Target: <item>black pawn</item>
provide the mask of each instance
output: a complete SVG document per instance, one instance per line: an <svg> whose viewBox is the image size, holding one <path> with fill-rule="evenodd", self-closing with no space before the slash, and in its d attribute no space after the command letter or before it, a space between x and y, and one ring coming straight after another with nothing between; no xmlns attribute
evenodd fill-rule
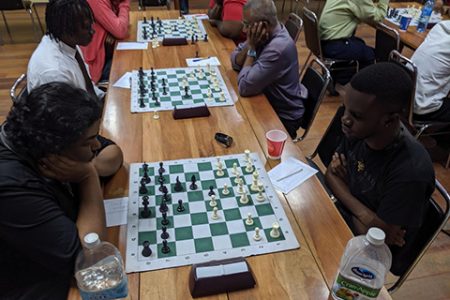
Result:
<svg viewBox="0 0 450 300"><path fill-rule="evenodd" d="M161 230L162 229L161 237L163 240L167 240L169 237L169 233L167 232L167 228L166 226L162 226Z"/></svg>
<svg viewBox="0 0 450 300"><path fill-rule="evenodd" d="M151 24L154 25L154 18L155 17L151 16Z"/></svg>
<svg viewBox="0 0 450 300"><path fill-rule="evenodd" d="M159 173L164 173L165 171L164 167L163 166L163 162L160 162L159 164L160 168L159 169Z"/></svg>
<svg viewBox="0 0 450 300"><path fill-rule="evenodd" d="M141 185L139 189L139 193L142 194L147 194L148 191L145 185L145 181L143 180L141 180Z"/></svg>
<svg viewBox="0 0 450 300"><path fill-rule="evenodd" d="M161 224L165 226L167 226L169 224L169 220L167 218L167 213L165 212L163 213L162 214L163 219L161 220Z"/></svg>
<svg viewBox="0 0 450 300"><path fill-rule="evenodd" d="M151 179L148 175L148 170L145 170L144 173L144 175L142 179L143 179L146 184L150 183L151 181Z"/></svg>
<svg viewBox="0 0 450 300"><path fill-rule="evenodd" d="M161 204L159 209L161 213L166 213L168 211L168 207L165 200L164 199L161 203Z"/></svg>
<svg viewBox="0 0 450 300"><path fill-rule="evenodd" d="M183 205L183 201L180 199L179 201L178 199L178 204L177 211L179 212L183 212L185 209Z"/></svg>
<svg viewBox="0 0 450 300"><path fill-rule="evenodd" d="M204 41L207 42L208 40L208 36L205 32L204 39Z"/></svg>
<svg viewBox="0 0 450 300"><path fill-rule="evenodd" d="M148 241L144 241L143 243L143 247L144 247L142 251L142 255L145 257L147 257L151 256L152 252L152 250L150 248L150 243Z"/></svg>
<svg viewBox="0 0 450 300"><path fill-rule="evenodd" d="M196 182L196 178L195 175L192 175L191 179L191 183L190 188L192 190L196 190L197 188Z"/></svg>
<svg viewBox="0 0 450 300"><path fill-rule="evenodd" d="M165 87L166 86L166 82L164 78L162 78L162 86Z"/></svg>
<svg viewBox="0 0 450 300"><path fill-rule="evenodd" d="M145 106L144 99L141 97L139 97L139 104L140 108L145 108Z"/></svg>
<svg viewBox="0 0 450 300"><path fill-rule="evenodd" d="M146 17L144 17L144 19L143 23L146 24L148 23Z"/></svg>
<svg viewBox="0 0 450 300"><path fill-rule="evenodd" d="M191 37L191 44L195 44L195 38L194 33Z"/></svg>
<svg viewBox="0 0 450 300"><path fill-rule="evenodd" d="M143 206L147 205L148 207L149 201L149 197L146 195L142 197L142 205L145 205Z"/></svg>
<svg viewBox="0 0 450 300"><path fill-rule="evenodd" d="M151 211L148 206L148 204L144 204L144 207L142 211L141 212L141 217L144 218L149 218L151 215Z"/></svg>
<svg viewBox="0 0 450 300"><path fill-rule="evenodd" d="M212 185L209 187L210 190L208 194L210 196L215 195L214 188Z"/></svg>
<svg viewBox="0 0 450 300"><path fill-rule="evenodd" d="M190 97L189 92L188 94L189 88L190 87L186 86L184 87L185 93L185 98L186 98Z"/></svg>
<svg viewBox="0 0 450 300"><path fill-rule="evenodd" d="M163 245L161 251L162 253L166 254L170 252L170 249L168 245L167 240L163 240Z"/></svg>
<svg viewBox="0 0 450 300"><path fill-rule="evenodd" d="M163 88L163 95L167 95L166 87L164 85Z"/></svg>
<svg viewBox="0 0 450 300"><path fill-rule="evenodd" d="M179 176L177 176L176 181L176 185L175 183L174 189L176 192L180 192L183 191L183 187L180 181L179 180Z"/></svg>

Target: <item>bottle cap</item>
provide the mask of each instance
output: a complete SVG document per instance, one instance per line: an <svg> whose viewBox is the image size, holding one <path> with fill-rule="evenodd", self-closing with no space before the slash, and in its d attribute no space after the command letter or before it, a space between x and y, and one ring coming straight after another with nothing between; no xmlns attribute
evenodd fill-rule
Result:
<svg viewBox="0 0 450 300"><path fill-rule="evenodd" d="M93 233L89 233L84 236L84 244L87 248L91 248L99 244L100 242L100 241L99 237L97 233L91 232Z"/></svg>
<svg viewBox="0 0 450 300"><path fill-rule="evenodd" d="M383 244L385 239L385 235L384 231L378 228L374 227L373 227L369 229L366 235L366 239L372 244L377 245L381 245Z"/></svg>

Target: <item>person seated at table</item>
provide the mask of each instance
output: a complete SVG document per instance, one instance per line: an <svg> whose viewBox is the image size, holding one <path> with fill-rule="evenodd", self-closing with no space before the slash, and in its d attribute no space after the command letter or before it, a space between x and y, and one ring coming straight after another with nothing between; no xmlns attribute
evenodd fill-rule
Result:
<svg viewBox="0 0 450 300"><path fill-rule="evenodd" d="M0 131L0 291L0 299L66 299L70 282L73 277L74 266L76 257L81 248L80 240L89 232L96 232L101 238L105 236L105 218L102 194L98 173L92 161L96 152L101 151L101 144L97 139L102 111L102 103L97 98L90 95L83 90L64 83L55 82L42 85L32 90L30 94L15 101Z"/></svg>
<svg viewBox="0 0 450 300"><path fill-rule="evenodd" d="M365 234L370 227L380 227L386 234L386 242L390 247L393 257L392 269L398 270L405 267L405 263L409 262L408 253L418 231L421 226L428 207L429 199L434 189L435 177L430 157L425 149L402 125L400 118L408 104L413 85L409 75L399 66L393 63L377 63L358 72L351 81L344 99L345 111L341 121L344 138L338 147L326 172L326 182L338 200L337 206L349 226L355 235Z"/></svg>
<svg viewBox="0 0 450 300"><path fill-rule="evenodd" d="M66 82L85 90L91 95L102 98L105 93L93 85L77 45L87 45L91 41L93 33L92 27L93 21L91 10L86 0L50 0L46 12L47 32L34 52L28 64L27 88L29 92L35 88L45 83L56 81ZM105 143L105 149L96 156L94 163L100 176L104 177L108 177L114 174L122 165L123 156L120 148L110 141L100 136L99 139Z"/></svg>
<svg viewBox="0 0 450 300"><path fill-rule="evenodd" d="M337 59L350 60L358 60L361 68L373 63L375 59L374 49L366 44L362 39L355 36L357 25L361 22L365 22L372 23L382 21L386 15L389 0L381 0L377 1L369 0L327 0L322 12L319 23L319 32L322 45L322 49L324 57ZM333 71L333 79L338 83L344 85L349 82L354 73L352 70Z"/></svg>
<svg viewBox="0 0 450 300"><path fill-rule="evenodd" d="M443 47L443 45L450 45L450 21L441 21L432 28L426 37L424 41L414 53L411 59L417 67L418 71L414 110L414 119L424 121L435 121L450 122L450 99L449 95L450 89L450 47Z"/></svg>
<svg viewBox="0 0 450 300"><path fill-rule="evenodd" d="M291 137L296 138L296 130L300 127L304 110L303 100L307 98L307 89L299 83L299 66L296 46L285 27L278 22L275 4L270 0L249 0L244 7L244 29L247 34L247 40L236 48L231 55L231 62L234 70L239 71L238 80L239 95L246 97L264 93Z"/></svg>
<svg viewBox="0 0 450 300"><path fill-rule="evenodd" d="M213 26L217 27L219 31L223 36L234 40L236 44L245 41L245 35L242 31L243 26L242 22L243 14L243 7L248 0L210 0L209 4L208 15L210 22Z"/></svg>
<svg viewBox="0 0 450 300"><path fill-rule="evenodd" d="M91 77L94 82L104 81L108 80L111 67L113 54L116 40L125 39L128 35L130 0L87 0L92 10L94 17L93 31L95 32L91 41L87 46L80 46L85 62L88 64Z"/></svg>

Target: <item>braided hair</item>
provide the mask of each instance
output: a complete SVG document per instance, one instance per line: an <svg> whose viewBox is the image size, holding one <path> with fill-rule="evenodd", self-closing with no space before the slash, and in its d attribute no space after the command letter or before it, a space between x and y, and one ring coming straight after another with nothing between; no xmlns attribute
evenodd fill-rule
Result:
<svg viewBox="0 0 450 300"><path fill-rule="evenodd" d="M77 34L85 19L93 21L93 14L89 5L86 0L50 0L46 10L46 19L47 29L46 34L57 41L61 40L62 36L73 36Z"/></svg>
<svg viewBox="0 0 450 300"><path fill-rule="evenodd" d="M12 107L7 117L4 129L9 141L17 152L26 154L37 160L50 154L59 154L64 150L73 145L91 125L100 119L102 111L102 105L100 101L83 90L61 82L52 82L40 86L32 90L28 96L24 96L14 102Z"/></svg>

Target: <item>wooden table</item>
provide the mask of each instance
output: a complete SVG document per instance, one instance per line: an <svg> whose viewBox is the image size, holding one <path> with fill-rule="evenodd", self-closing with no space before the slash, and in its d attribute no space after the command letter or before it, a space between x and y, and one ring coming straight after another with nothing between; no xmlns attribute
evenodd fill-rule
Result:
<svg viewBox="0 0 450 300"><path fill-rule="evenodd" d="M237 96L237 73L232 70L228 54L236 47L233 42L220 36L217 31L205 22L210 42L184 46L151 48L147 51L115 51L102 127L102 134L113 139L123 150L126 164L134 162L167 160L194 157L204 157L240 153L247 149L257 153L268 171L281 161L267 160L265 132L271 129L284 129L281 123L264 95L247 98ZM256 256L247 258L256 278L257 286L253 289L212 296L206 299L327 299L345 247L352 234L325 192L317 178L313 177L287 195L277 193L301 247L295 250ZM160 120L153 120L152 113L130 114L130 90L115 88L111 85L127 71L150 67L165 68L186 66L185 58L194 57L196 50L202 56L217 56L222 63L221 72L236 102L235 106L210 108L211 116L207 118L173 120L171 112L160 112ZM129 274L129 299L191 299L188 284L190 266L147 272ZM106 187L106 198L128 195L128 174L125 166ZM152 16L164 19L178 17L178 11L147 11L130 13L130 40L136 40L136 24L138 19ZM125 255L126 226L109 228L108 239L119 247L121 253ZM216 131L227 133L235 139L232 147L225 149L214 141L213 137ZM286 144L282 159L292 156L304 160L304 155L289 139ZM78 297L76 289L72 289L69 298L74 300ZM391 299L384 288L381 299Z"/></svg>

